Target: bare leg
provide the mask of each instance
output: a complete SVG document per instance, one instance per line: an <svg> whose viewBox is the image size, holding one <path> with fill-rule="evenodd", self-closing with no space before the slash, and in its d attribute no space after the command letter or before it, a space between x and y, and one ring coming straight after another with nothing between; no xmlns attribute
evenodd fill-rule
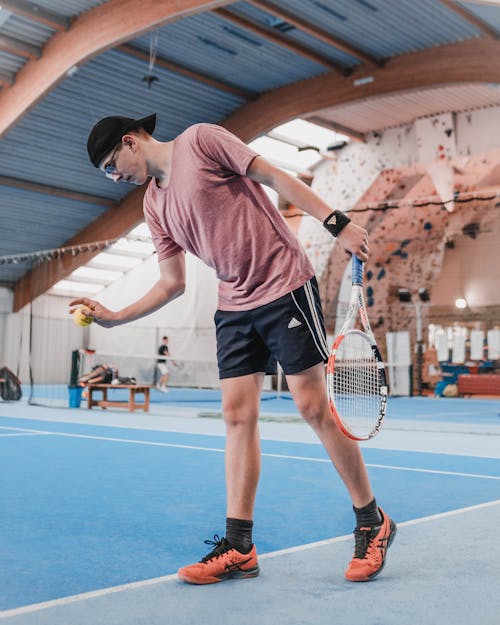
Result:
<svg viewBox="0 0 500 625"><path fill-rule="evenodd" d="M351 496L354 506L360 508L371 502L373 498L373 494L365 464L360 451L358 443L349 439L339 431L333 419L328 405L324 369L321 363L298 374L287 376L287 382L295 402L304 419L310 424L322 442Z"/></svg>
<svg viewBox="0 0 500 625"><path fill-rule="evenodd" d="M159 385L162 386L166 387L169 378L169 374L167 373L162 375L159 381Z"/></svg>
<svg viewBox="0 0 500 625"><path fill-rule="evenodd" d="M226 454L225 458L226 468L227 507L227 516L240 519L252 520L257 486L260 474L260 440L258 426L259 405L264 375L259 373L233 378L221 380L223 403L223 413L226 426Z"/></svg>

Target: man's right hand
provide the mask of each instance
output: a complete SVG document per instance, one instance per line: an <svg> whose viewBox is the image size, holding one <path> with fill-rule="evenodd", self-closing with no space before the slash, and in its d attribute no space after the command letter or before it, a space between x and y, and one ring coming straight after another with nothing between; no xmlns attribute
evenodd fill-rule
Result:
<svg viewBox="0 0 500 625"><path fill-rule="evenodd" d="M109 328L119 324L117 313L106 308L97 301L85 297L76 299L70 302L69 306L70 306L69 314L73 314L77 307L82 305L89 310L96 323L101 326Z"/></svg>
<svg viewBox="0 0 500 625"><path fill-rule="evenodd" d="M368 259L369 250L368 241L368 234L365 229L351 222L342 229L337 238L346 251L356 255L362 262L366 262Z"/></svg>

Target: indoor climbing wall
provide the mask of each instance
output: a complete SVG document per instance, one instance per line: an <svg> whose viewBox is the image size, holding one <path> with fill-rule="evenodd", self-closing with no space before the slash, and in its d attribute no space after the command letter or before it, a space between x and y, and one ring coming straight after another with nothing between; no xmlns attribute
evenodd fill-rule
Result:
<svg viewBox="0 0 500 625"><path fill-rule="evenodd" d="M441 115L417 121L415 124L370 135L365 143L352 143L318 167L312 186L332 207L351 212L352 220L368 229L370 236L370 259L366 266L366 297L372 323L380 345L385 345L385 332L409 329L413 345L416 331L414 307L401 304L397 296L398 287L410 288L415 301L419 287L430 291L440 274L445 247L455 236L471 236L499 221L497 201L494 196L500 185L500 148L491 148L491 140L486 132L488 152L479 152L480 146L464 129L469 122L465 113L459 119L451 115ZM336 318L346 308L338 293L348 293L348 289L341 289L342 279L350 279L347 256L338 242L330 238L317 220L304 216L297 231L315 267L320 285L328 333L333 333ZM459 140L457 128L462 129L463 141ZM495 115L500 123L500 108ZM490 193L493 199L483 200Z"/></svg>

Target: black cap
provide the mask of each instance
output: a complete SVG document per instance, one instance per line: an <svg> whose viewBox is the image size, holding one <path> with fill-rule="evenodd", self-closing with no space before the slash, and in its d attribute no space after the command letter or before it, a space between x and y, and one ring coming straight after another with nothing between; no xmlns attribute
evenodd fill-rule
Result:
<svg viewBox="0 0 500 625"><path fill-rule="evenodd" d="M107 117L102 119L94 126L89 135L87 143L87 148L90 159L94 166L98 168L100 163L107 154L120 142L122 137L130 131L142 128L151 135L153 133L156 123L156 113L137 120L131 118L118 116Z"/></svg>

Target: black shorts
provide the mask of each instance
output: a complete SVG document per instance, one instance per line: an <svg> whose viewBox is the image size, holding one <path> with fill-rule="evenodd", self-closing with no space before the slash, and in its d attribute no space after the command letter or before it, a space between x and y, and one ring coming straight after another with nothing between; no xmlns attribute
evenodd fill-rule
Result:
<svg viewBox="0 0 500 625"><path fill-rule="evenodd" d="M276 373L276 363L279 362L285 374L295 374L328 359L329 353L324 327L324 322L317 282L314 277L302 286L272 302L251 310L243 311L225 311L217 310L215 317L217 344L217 354L220 379L242 376L258 372Z"/></svg>

